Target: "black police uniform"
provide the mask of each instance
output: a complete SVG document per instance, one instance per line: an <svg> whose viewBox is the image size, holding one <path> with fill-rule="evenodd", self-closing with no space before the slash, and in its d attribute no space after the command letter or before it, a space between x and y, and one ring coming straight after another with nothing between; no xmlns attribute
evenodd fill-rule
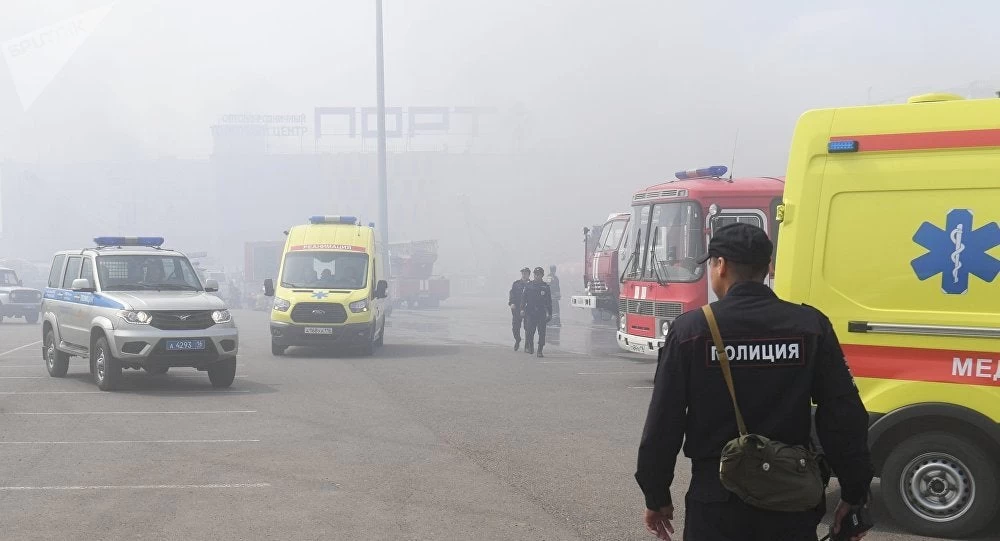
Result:
<svg viewBox="0 0 1000 541"><path fill-rule="evenodd" d="M526 337L525 352L533 353L533 346L535 331L538 331L538 352L540 356L545 343L546 325L552 314L552 298L550 286L541 280L533 280L525 286L523 293L522 309L524 313L526 328Z"/></svg>
<svg viewBox="0 0 1000 541"><path fill-rule="evenodd" d="M867 443L868 417L829 319L813 307L781 301L764 283L740 282L733 285L723 299L711 304L730 358L736 396L749 431L789 444L811 445L811 402L816 402L815 427L824 452L842 487L841 499L852 504L864 504L874 471ZM647 508L657 510L672 503L670 491L677 455L682 447L692 462L691 483L685 501L684 539L701 541L784 540L816 540L816 529L825 512L825 501L811 511L799 513L772 512L751 507L723 487L719 479L719 457L726 442L738 436L737 425L720 364L712 354L713 343L707 321L701 310L692 310L675 320L659 353L654 389L639 451L636 478L644 494Z"/></svg>
<svg viewBox="0 0 1000 541"><path fill-rule="evenodd" d="M510 306L512 317L512 331L515 342L515 350L521 342L521 330L522 324L527 332L527 326L522 315L521 309L523 297L524 286L530 282L519 279L512 283L509 293L509 298L508 305Z"/></svg>

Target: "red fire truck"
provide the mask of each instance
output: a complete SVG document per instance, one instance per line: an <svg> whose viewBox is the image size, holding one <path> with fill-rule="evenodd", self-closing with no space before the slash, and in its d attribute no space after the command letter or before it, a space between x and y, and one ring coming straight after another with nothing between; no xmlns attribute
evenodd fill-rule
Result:
<svg viewBox="0 0 1000 541"><path fill-rule="evenodd" d="M679 172L674 180L643 189L634 194L628 236L630 245L622 269L622 283L618 308L621 315L617 337L618 345L626 351L656 355L673 320L681 314L716 300L709 283L706 264L699 265L695 262L703 253L714 229L735 222L749 223L764 228L774 241L777 233L776 211L781 202L784 185L783 177L724 178L728 169L723 165ZM767 283L773 286L773 268Z"/></svg>
<svg viewBox="0 0 1000 541"><path fill-rule="evenodd" d="M617 318L619 314L617 309L619 294L621 257L627 255L627 235L630 213L615 213L610 215L604 224L584 229L584 295L571 296L571 306L591 310L595 321Z"/></svg>
<svg viewBox="0 0 1000 541"><path fill-rule="evenodd" d="M435 308L450 296L450 283L447 278L433 275L433 266L438 256L438 242L434 240L390 243L389 248L392 275L389 281L391 298L394 305L398 306L405 302L408 308Z"/></svg>

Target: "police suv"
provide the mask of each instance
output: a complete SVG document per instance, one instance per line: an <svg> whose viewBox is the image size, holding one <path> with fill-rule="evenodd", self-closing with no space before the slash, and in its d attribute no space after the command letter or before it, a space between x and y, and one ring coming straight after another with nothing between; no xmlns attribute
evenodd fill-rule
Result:
<svg viewBox="0 0 1000 541"><path fill-rule="evenodd" d="M154 374L165 374L170 367L193 367L207 372L213 387L229 387L235 378L238 332L232 317L221 299L211 294L219 288L213 279L203 285L187 257L176 251L162 249L163 239L158 237L98 237L94 248L59 252L54 257L42 302L43 357L51 377L63 377L67 373L69 356L89 358L89 366L98 387L106 391L114 390L121 380L123 368L142 369Z"/></svg>

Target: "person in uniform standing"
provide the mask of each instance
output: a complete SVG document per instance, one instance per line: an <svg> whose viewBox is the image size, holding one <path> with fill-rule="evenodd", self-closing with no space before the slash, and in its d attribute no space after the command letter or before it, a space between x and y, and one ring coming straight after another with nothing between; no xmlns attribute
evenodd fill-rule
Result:
<svg viewBox="0 0 1000 541"><path fill-rule="evenodd" d="M712 287L720 300L711 305L729 356L736 397L747 427L757 434L791 445L811 446L811 403L816 403L815 426L825 457L841 485L841 500L836 508L835 525L855 506L866 505L874 471L867 441L868 417L831 324L825 315L813 307L781 301L764 282L768 275L773 246L762 229L738 222L717 230L699 264L708 261ZM691 483L685 499L684 540L718 541L817 541L816 530L825 512L825 502L806 512L779 512L754 508L721 485L720 458L724 445L739 434L732 404L718 358L711 354L713 343L707 317L700 309L676 318L660 351L651 401L639 449L635 477L645 497L645 528L661 539L671 539L674 506L670 491L678 452L682 449L692 463Z"/></svg>
<svg viewBox="0 0 1000 541"><path fill-rule="evenodd" d="M553 265L550 265L549 270L549 275L546 281L549 284L551 292L553 309L552 314L551 325L555 327L561 327L560 308L559 302L561 298L561 293L559 279L556 275L557 266Z"/></svg>
<svg viewBox="0 0 1000 541"><path fill-rule="evenodd" d="M523 324L526 332L527 327L523 317L521 306L523 293L525 285L529 282L531 270L527 267L521 268L521 278L513 282L509 294L509 306L512 316L512 330L514 338L514 350L518 351L521 341L521 330Z"/></svg>
<svg viewBox="0 0 1000 541"><path fill-rule="evenodd" d="M538 344L537 357L543 357L543 350L545 343L546 325L552 317L552 297L550 286L543 281L544 271L541 267L535 267L534 272L534 279L525 285L523 293L523 299L521 304L522 312L525 318L526 336L525 353L534 353L534 338L536 330L538 334Z"/></svg>

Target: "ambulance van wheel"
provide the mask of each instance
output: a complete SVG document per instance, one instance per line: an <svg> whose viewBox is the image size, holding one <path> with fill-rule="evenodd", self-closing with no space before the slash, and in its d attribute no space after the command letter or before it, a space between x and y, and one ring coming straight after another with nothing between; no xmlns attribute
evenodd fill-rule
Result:
<svg viewBox="0 0 1000 541"><path fill-rule="evenodd" d="M211 364L207 370L210 381L213 387L218 388L230 387L234 380L236 374L237 366L236 359L232 358Z"/></svg>
<svg viewBox="0 0 1000 541"><path fill-rule="evenodd" d="M891 514L906 530L922 535L934 537L965 538L984 529L993 520L998 496L998 467L975 442L944 432L931 432L913 436L903 441L890 451L882 470L881 488L885 505Z"/></svg>
<svg viewBox="0 0 1000 541"><path fill-rule="evenodd" d="M98 387L103 391L113 391L118 385L122 377L122 367L119 360L115 358L111 352L107 339L101 335L95 342L91 352L91 363L94 380Z"/></svg>
<svg viewBox="0 0 1000 541"><path fill-rule="evenodd" d="M282 346L272 341L271 350L273 356L283 356L286 350L286 346Z"/></svg>
<svg viewBox="0 0 1000 541"><path fill-rule="evenodd" d="M69 355L60 351L56 348L54 333L52 329L49 329L44 336L44 347L46 367L51 377L63 377L67 374L69 363Z"/></svg>

